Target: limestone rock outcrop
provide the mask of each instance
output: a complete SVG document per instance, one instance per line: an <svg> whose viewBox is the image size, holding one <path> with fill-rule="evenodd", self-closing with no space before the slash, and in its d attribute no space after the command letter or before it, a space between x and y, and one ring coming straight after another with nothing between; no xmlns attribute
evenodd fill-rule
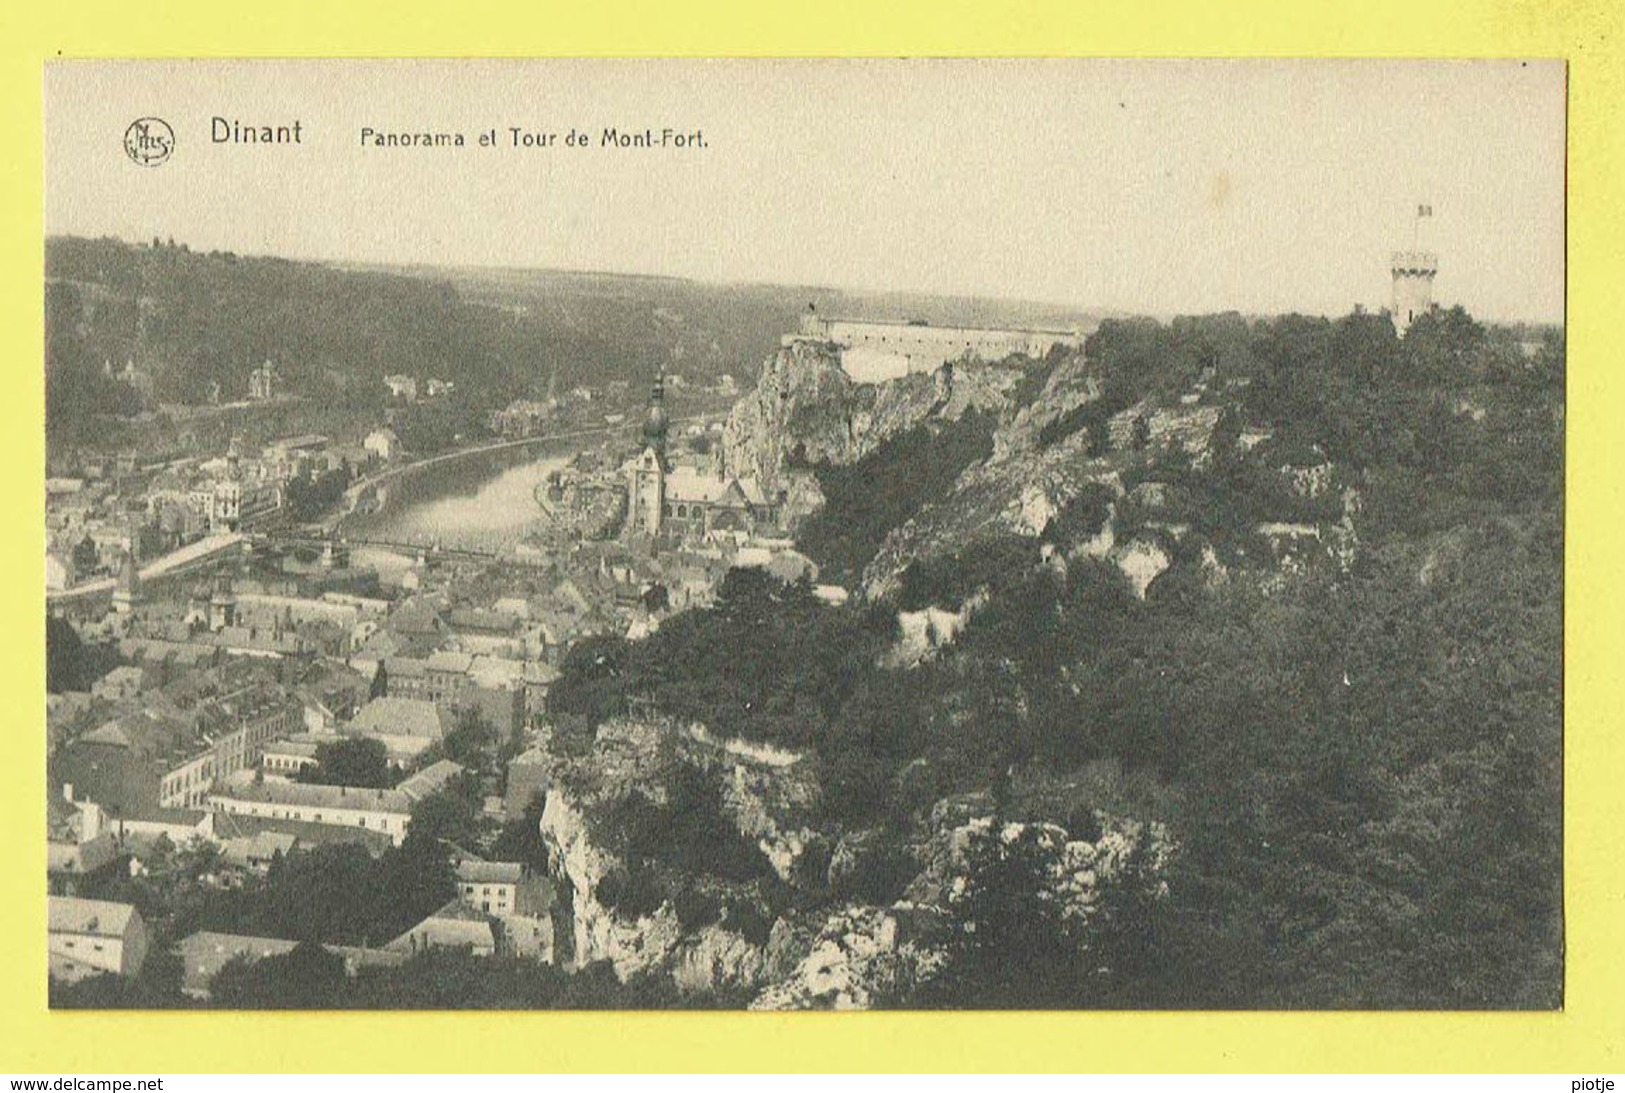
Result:
<svg viewBox="0 0 1625 1093"><path fill-rule="evenodd" d="M794 467L820 463L844 465L858 460L888 440L932 418L955 422L971 411L1007 413L1022 375L1018 368L967 361L927 374L910 375L878 384L856 383L842 368L838 350L822 343L799 341L781 348L764 363L757 385L735 405L723 430L723 458L732 473L756 476L770 490L786 486L787 473Z"/></svg>

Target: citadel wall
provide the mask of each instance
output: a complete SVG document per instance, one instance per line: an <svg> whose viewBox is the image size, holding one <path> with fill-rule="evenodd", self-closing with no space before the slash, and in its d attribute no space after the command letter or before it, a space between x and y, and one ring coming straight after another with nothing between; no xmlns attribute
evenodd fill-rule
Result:
<svg viewBox="0 0 1625 1093"><path fill-rule="evenodd" d="M784 336L783 343L812 340L832 342L841 348L842 368L858 383L878 383L908 375L933 372L948 362L971 354L986 360L998 360L1017 352L1040 358L1056 344L1080 345L1083 336L1077 331L1004 329L952 326L936 326L904 321L867 321L806 315L798 333Z"/></svg>

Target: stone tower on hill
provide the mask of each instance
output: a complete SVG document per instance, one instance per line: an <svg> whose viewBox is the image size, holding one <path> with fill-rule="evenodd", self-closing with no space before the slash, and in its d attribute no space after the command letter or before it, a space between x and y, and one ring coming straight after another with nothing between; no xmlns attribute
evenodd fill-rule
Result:
<svg viewBox="0 0 1625 1093"><path fill-rule="evenodd" d="M1396 252L1392 255L1391 266L1393 285L1392 319L1400 336L1404 335L1414 321L1433 307L1432 284L1437 272L1437 254L1423 248L1422 229L1423 221L1431 221L1434 209L1430 203L1418 204L1413 229L1412 246L1410 250Z"/></svg>
<svg viewBox="0 0 1625 1093"><path fill-rule="evenodd" d="M1393 285L1392 317L1399 334L1403 336L1413 321L1433 308L1432 283L1437 271L1437 259L1433 253L1420 251L1405 251L1393 253L1391 266Z"/></svg>

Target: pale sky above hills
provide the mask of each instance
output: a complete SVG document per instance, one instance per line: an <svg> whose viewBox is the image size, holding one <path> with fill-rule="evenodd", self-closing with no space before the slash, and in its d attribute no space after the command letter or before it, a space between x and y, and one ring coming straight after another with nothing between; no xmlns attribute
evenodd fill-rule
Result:
<svg viewBox="0 0 1625 1093"><path fill-rule="evenodd" d="M1418 203L1432 205L1418 241L1440 255L1435 297L1489 319L1561 320L1563 301L1565 76L1561 62L737 61L553 62L63 62L46 69L47 232L181 240L195 248L362 262L595 269L701 278L1000 296L1163 314L1224 310L1340 312L1389 302L1388 253L1412 245ZM703 131L703 150L512 149L508 127L565 135L574 126L597 143L604 128ZM125 127L144 114L164 118L177 133L175 153L159 166L137 166L122 149ZM252 125L301 125L302 144L278 147L211 142L212 116ZM364 147L361 129L463 133L464 148ZM495 128L499 146L480 148L477 134Z"/></svg>

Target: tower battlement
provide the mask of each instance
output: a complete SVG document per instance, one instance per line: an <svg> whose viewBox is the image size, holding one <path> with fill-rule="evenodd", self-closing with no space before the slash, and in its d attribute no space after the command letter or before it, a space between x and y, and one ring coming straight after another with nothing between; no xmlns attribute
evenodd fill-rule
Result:
<svg viewBox="0 0 1625 1093"><path fill-rule="evenodd" d="M1437 274L1437 255L1431 252L1419 251L1397 251L1392 254L1391 269L1394 276L1414 276L1431 277Z"/></svg>
<svg viewBox="0 0 1625 1093"><path fill-rule="evenodd" d="M1392 319L1401 337L1415 320L1433 307L1432 294L1432 283L1438 271L1437 256L1430 251L1394 251L1391 263L1393 291Z"/></svg>

